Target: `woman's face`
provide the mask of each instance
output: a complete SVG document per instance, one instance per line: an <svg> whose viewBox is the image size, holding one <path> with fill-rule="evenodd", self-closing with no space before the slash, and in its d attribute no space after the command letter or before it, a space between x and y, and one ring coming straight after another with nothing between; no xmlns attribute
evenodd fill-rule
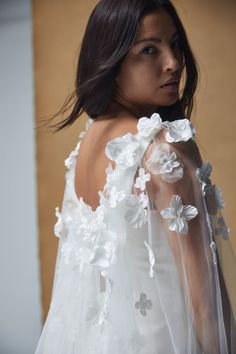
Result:
<svg viewBox="0 0 236 354"><path fill-rule="evenodd" d="M132 106L149 108L150 110L155 109L159 106L166 106L174 104L179 99L179 83L183 67L183 58L179 44L178 33L171 17L166 11L161 9L149 14L145 15L140 22L140 28L133 45L128 52L121 65L121 68L116 78L118 86L117 96L119 101L124 104L125 103L132 108ZM165 85L168 82L174 83L169 85Z"/></svg>

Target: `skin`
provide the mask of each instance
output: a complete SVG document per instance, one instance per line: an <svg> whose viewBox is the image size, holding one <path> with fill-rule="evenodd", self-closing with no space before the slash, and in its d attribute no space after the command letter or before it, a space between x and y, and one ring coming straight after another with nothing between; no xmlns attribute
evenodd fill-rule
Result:
<svg viewBox="0 0 236 354"><path fill-rule="evenodd" d="M161 9L146 15L141 19L139 30L132 46L125 57L122 63L121 68L116 78L116 87L110 109L110 113L114 115L122 108L128 111L136 117L149 116L155 111L158 106L166 106L174 104L179 99L179 89L161 88L160 86L170 79L179 80L181 76L183 68L183 59L179 45L178 34L172 18L166 11ZM146 40L139 43L140 40L148 39L153 37L153 40Z"/></svg>

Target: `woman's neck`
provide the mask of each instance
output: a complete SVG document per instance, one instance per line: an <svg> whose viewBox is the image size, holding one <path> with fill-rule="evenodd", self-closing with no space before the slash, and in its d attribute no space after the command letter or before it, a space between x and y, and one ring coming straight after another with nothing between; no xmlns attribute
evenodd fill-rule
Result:
<svg viewBox="0 0 236 354"><path fill-rule="evenodd" d="M121 97L117 98L112 99L108 109L107 112L110 115L116 116L122 114L126 113L133 116L137 118L137 119L143 116L150 116L156 111L156 107L150 106L138 105L126 100Z"/></svg>

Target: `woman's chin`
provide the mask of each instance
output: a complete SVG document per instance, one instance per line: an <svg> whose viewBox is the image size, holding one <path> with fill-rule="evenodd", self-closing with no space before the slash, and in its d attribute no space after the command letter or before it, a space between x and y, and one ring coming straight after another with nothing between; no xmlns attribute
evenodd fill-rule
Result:
<svg viewBox="0 0 236 354"><path fill-rule="evenodd" d="M173 95L168 95L168 97L166 97L161 100L159 100L158 105L159 106L171 106L176 103L179 99L179 94L171 94Z"/></svg>

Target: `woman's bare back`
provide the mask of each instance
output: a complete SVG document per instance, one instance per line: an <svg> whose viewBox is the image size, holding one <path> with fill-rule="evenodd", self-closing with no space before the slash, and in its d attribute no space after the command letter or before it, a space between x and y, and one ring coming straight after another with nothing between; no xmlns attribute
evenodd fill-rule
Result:
<svg viewBox="0 0 236 354"><path fill-rule="evenodd" d="M74 186L76 194L78 198L82 197L87 204L89 204L94 211L99 204L99 196L98 192L103 190L106 178L106 169L110 161L114 168L114 161L109 160L105 153L106 144L113 138L129 133L135 134L137 131L137 119L130 114L124 113L117 116L116 118L108 116L102 116L95 120L95 122L91 125L81 143L79 153L76 160L75 175Z"/></svg>

